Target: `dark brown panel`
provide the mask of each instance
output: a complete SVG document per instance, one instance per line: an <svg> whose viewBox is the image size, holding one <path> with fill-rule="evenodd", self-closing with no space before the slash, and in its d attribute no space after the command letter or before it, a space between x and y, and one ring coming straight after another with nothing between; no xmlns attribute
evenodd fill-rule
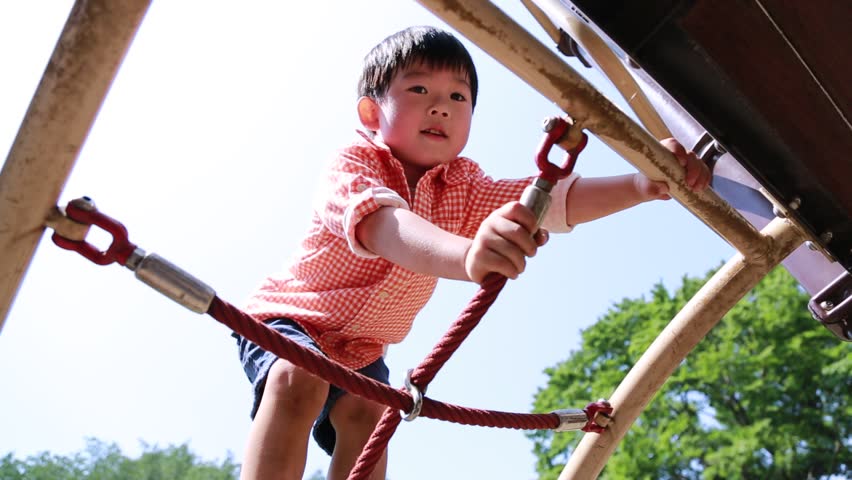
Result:
<svg viewBox="0 0 852 480"><path fill-rule="evenodd" d="M785 34L835 101L847 119L852 117L852 39L852 1L842 0L811 0L806 2L799 0L761 0L763 4L775 22Z"/></svg>
<svg viewBox="0 0 852 480"><path fill-rule="evenodd" d="M754 2L731 0L701 0L680 21L680 25L702 48L715 64L722 68L738 89L767 120L800 161L807 165L819 185L808 184L806 179L790 179L805 192L813 188L825 188L836 198L848 216L852 216L852 188L847 184L852 177L852 134L834 107L766 16Z"/></svg>

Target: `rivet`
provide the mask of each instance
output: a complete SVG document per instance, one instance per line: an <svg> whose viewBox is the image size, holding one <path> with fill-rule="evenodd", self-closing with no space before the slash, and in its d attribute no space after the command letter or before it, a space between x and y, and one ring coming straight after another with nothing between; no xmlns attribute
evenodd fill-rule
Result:
<svg viewBox="0 0 852 480"><path fill-rule="evenodd" d="M797 196L794 196L788 204L789 208L793 210L797 210L801 205L801 198Z"/></svg>
<svg viewBox="0 0 852 480"><path fill-rule="evenodd" d="M89 196L85 196L73 200L69 203L82 210L89 211L93 211L97 208L94 202Z"/></svg>

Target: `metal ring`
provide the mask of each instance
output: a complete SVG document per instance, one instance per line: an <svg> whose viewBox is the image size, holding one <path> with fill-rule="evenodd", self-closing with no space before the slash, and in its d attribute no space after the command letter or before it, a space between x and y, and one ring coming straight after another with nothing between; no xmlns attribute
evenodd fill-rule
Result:
<svg viewBox="0 0 852 480"><path fill-rule="evenodd" d="M406 375L404 384L409 393L412 397L413 401L413 406L411 410L407 415L403 416L403 420L410 422L418 417L422 409L423 397L422 393L411 381L411 376L414 369L409 369Z"/></svg>

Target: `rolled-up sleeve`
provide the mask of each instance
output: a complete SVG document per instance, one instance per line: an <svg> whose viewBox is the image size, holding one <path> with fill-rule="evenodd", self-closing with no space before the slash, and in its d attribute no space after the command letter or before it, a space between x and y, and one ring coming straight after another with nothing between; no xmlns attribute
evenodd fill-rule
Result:
<svg viewBox="0 0 852 480"><path fill-rule="evenodd" d="M373 187L365 189L360 193L351 197L351 201L343 213L343 227L346 239L350 249L356 255L367 258L378 258L378 256L366 249L358 240L355 233L356 227L363 218L382 207L388 206L410 210L408 203L394 191L385 187Z"/></svg>
<svg viewBox="0 0 852 480"><path fill-rule="evenodd" d="M356 255L367 258L378 258L375 254L368 251L357 239L355 233L358 223L366 216L385 206L410 209L407 201L388 185L385 171L376 152L359 146L352 146L340 152L330 164L326 177L327 181L324 195L319 200L316 210L324 226L333 234L346 240L351 251Z"/></svg>
<svg viewBox="0 0 852 480"><path fill-rule="evenodd" d="M542 221L542 227L552 232L559 233L565 233L569 232L573 229L573 225L567 224L567 209L566 200L568 192L580 175L576 173L572 173L571 175L559 181L553 188L551 192L552 201Z"/></svg>

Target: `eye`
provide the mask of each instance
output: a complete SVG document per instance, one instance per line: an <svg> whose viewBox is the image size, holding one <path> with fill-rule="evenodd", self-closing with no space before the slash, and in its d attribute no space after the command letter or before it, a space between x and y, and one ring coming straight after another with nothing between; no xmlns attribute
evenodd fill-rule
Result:
<svg viewBox="0 0 852 480"><path fill-rule="evenodd" d="M455 92L450 95L451 99L456 101L463 102L467 100L465 96L461 93Z"/></svg>
<svg viewBox="0 0 852 480"><path fill-rule="evenodd" d="M408 91L410 91L414 93L423 94L427 93L427 91L425 87L418 85L409 88Z"/></svg>

